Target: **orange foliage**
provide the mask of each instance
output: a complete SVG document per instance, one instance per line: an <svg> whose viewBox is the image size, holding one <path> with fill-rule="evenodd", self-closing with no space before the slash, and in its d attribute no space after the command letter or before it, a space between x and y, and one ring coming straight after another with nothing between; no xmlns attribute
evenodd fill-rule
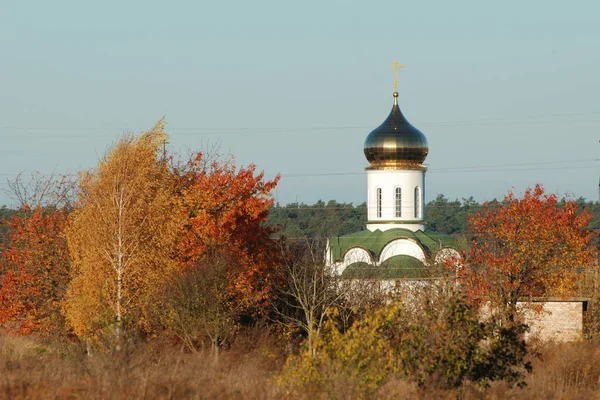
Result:
<svg viewBox="0 0 600 400"><path fill-rule="evenodd" d="M255 165L237 170L232 160L221 164L215 162L207 168L203 167L203 156L200 152L183 169L174 171L180 181L179 212L187 222L179 247L180 258L184 268L192 268L199 265L206 256L220 255L227 260L233 260L228 272L231 280L229 287L230 293L240 301L253 305L266 305L270 297L273 262L273 241L269 238L273 230L264 225L269 209L274 202L270 193L279 180L279 176L270 181L264 181L264 173L255 174Z"/></svg>
<svg viewBox="0 0 600 400"><path fill-rule="evenodd" d="M5 324L9 330L19 334L28 334L34 332L47 334L63 329L63 319L60 313L60 302L64 296L69 279L70 268L65 233L67 222L67 212L62 210L38 206L32 211L25 207L9 222L10 230L7 245L2 254L2 261L0 267L0 325Z"/></svg>
<svg viewBox="0 0 600 400"><path fill-rule="evenodd" d="M67 233L69 249L73 262L74 276L65 299L64 308L67 320L74 333L81 338L95 340L113 335L118 340L130 331L151 332L152 307L160 307L155 296L175 267L172 253L181 226L173 210L172 179L165 163L159 159L160 150L167 137L163 132L164 122L160 121L152 131L136 136L126 134L108 152L95 169L81 176L77 208L73 213L71 226Z"/></svg>
<svg viewBox="0 0 600 400"><path fill-rule="evenodd" d="M578 206L573 200L559 204L556 195L546 194L539 184L533 189L528 189L521 200L509 192L503 203L486 203L484 210L471 216L469 220L469 229L471 237L467 267L460 270L459 275L465 283L469 295L475 298L486 298L491 300L493 305L501 307L515 306L518 298L532 296L569 296L574 292L578 275L582 268L588 267L594 264L596 255L592 242L594 234L586 229L591 216L587 211L578 210Z"/></svg>
<svg viewBox="0 0 600 400"><path fill-rule="evenodd" d="M215 273L218 264L223 284L218 293L236 317L265 311L271 299L277 251L271 238L273 229L264 225L273 200L270 194L280 178L265 181L263 173L256 173L254 164L238 170L232 161L207 163L199 153L182 168L170 169L159 153L168 136L163 132L164 122L160 121L152 131L137 135L125 135L108 152L96 168L80 175L78 195L74 210L70 215L55 208L24 210L25 217L14 218L11 224L12 232L0 266L0 323L21 333L51 330L51 322L60 322L61 329L66 325L81 339L101 341L108 337L120 339L129 332L153 333L167 301L162 295L170 290L169 284L177 281L178 272L188 271Z"/></svg>

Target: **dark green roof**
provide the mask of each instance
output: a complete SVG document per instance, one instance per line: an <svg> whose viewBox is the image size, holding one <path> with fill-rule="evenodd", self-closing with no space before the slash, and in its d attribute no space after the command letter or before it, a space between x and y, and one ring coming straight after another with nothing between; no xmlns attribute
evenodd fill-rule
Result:
<svg viewBox="0 0 600 400"><path fill-rule="evenodd" d="M342 273L342 278L375 279L419 279L435 277L441 276L436 270L426 267L422 262L415 258L407 255L399 255L390 258L379 267L374 266L361 262L354 263L348 266Z"/></svg>
<svg viewBox="0 0 600 400"><path fill-rule="evenodd" d="M447 247L459 248L457 240L447 235L428 230L415 232L402 228L396 228L384 231L379 230L371 231L366 230L338 237L331 237L329 243L333 261L341 261L347 250L353 247L361 247L370 252L374 260L377 260L382 250L387 244L396 239L410 239L420 244L429 255L434 255L440 248Z"/></svg>

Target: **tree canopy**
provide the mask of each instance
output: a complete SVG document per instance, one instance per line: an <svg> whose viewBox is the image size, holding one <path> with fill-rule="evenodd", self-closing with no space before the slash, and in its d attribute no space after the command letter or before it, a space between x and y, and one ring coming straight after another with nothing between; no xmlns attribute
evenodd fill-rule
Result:
<svg viewBox="0 0 600 400"><path fill-rule="evenodd" d="M597 254L592 239L596 234L587 228L592 215L575 201L562 200L559 205L558 196L546 193L540 185L526 191L522 198L516 197L511 191L502 202L486 203L482 210L470 216L468 227L470 240L466 265L460 271L460 275L470 296L491 300L493 306L503 308L508 307L514 313L518 299L524 297L555 296L567 296L574 293L579 272L594 265Z"/></svg>
<svg viewBox="0 0 600 400"><path fill-rule="evenodd" d="M96 338L100 333L110 328L119 339L125 329L148 331L149 312L147 305L158 300L154 296L175 266L172 254L181 224L173 210L172 181L166 164L158 159L158 153L166 137L163 131L163 123L159 122L152 131L139 136L127 135L121 138L93 170L82 174L80 181L80 191L75 210L71 217L71 226L67 233L70 253L73 261L74 277L70 285L64 307L67 319L75 334L86 339Z"/></svg>
<svg viewBox="0 0 600 400"><path fill-rule="evenodd" d="M66 291L70 276L70 265L65 234L68 215L66 210L38 206L32 210L25 206L13 216L7 224L8 233L0 262L0 325L8 323L9 330L22 334L32 333L53 334L63 332L64 320L60 312L60 305Z"/></svg>

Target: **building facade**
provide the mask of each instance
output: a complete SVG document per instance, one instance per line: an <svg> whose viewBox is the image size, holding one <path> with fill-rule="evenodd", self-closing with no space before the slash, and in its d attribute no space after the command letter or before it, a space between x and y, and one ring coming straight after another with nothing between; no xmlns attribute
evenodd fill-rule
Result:
<svg viewBox="0 0 600 400"><path fill-rule="evenodd" d="M394 90L392 110L382 124L369 133L365 141L364 154L369 164L366 168L368 220L366 230L329 239L326 252L326 262L335 268L338 273L350 277L367 277L376 276L389 279L422 279L435 277L437 268L449 258L462 258L456 242L453 238L426 229L425 200L425 175L428 168L424 163L429 151L428 141L423 133L407 121L399 106L398 92Z"/></svg>
<svg viewBox="0 0 600 400"><path fill-rule="evenodd" d="M364 153L369 164L366 168L368 220L365 230L347 235L329 238L326 250L326 263L343 277L350 279L381 279L383 286L392 289L401 287L406 290L422 287L427 280L438 280L447 270L448 264L453 263L456 269L464 261L457 242L454 238L427 229L425 210L425 176L427 167L424 162L429 152L428 142L424 134L409 123L401 111L398 102L398 91L393 92L393 107L387 119L367 136L364 146ZM530 327L529 335L545 340L564 341L580 340L583 336L583 314L587 307L588 299L547 299L529 299L519 303L525 321ZM534 311L533 303L540 303L542 311Z"/></svg>

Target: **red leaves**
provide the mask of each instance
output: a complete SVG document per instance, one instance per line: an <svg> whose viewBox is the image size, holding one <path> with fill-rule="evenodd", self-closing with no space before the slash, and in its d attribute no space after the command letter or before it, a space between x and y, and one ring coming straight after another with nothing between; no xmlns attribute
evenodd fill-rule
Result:
<svg viewBox="0 0 600 400"><path fill-rule="evenodd" d="M591 242L593 235L586 227L591 217L587 211L579 212L577 204L573 201L559 203L556 195L546 194L539 184L533 189L528 189L521 199L515 197L513 193L509 193L502 203L486 203L484 210L471 216L469 220L469 232L471 236L468 267L461 271L461 276L467 287L471 296L489 298L500 304L515 303L520 296L568 296L575 287L578 269L592 265L595 259L595 251Z"/></svg>
<svg viewBox="0 0 600 400"><path fill-rule="evenodd" d="M114 324L117 337L123 329L153 332L153 307L161 301L159 297L172 274L184 269L214 266L213 259L226 264L223 275L228 285L227 291L219 290L236 311L257 312L270 301L272 270L275 264L271 228L264 225L273 200L270 193L280 179L266 180L253 165L238 170L232 161L208 164L199 153L182 168L170 170L166 161L157 157L166 137L161 120L153 130L140 136L126 135L110 150L95 169L79 175L78 200L72 213L54 207L23 208L19 216L10 222L10 230L0 262L0 326L22 334L37 332L47 333L64 329L66 316L71 331L82 338L93 339ZM69 260L73 261L72 277Z"/></svg>
<svg viewBox="0 0 600 400"><path fill-rule="evenodd" d="M0 324L7 324L8 328L20 334L27 334L35 331L45 333L62 328L62 320L58 304L65 292L69 277L69 264L66 241L64 234L67 224L67 216L64 211L53 209L44 209L38 205L32 212L26 206L10 222L10 232L8 236L8 243L2 255L2 263L0 267Z"/></svg>
<svg viewBox="0 0 600 400"><path fill-rule="evenodd" d="M264 225L269 209L273 203L270 193L279 180L279 176L270 181L265 181L263 172L256 174L254 164L237 170L232 160L221 164L214 162L207 168L203 166L202 154L198 153L179 174L180 193L178 203L180 213L187 221L185 231L180 241L179 252L184 267L192 268L200 262L206 254L216 252L232 262L229 272L231 282L230 289L232 295L242 301L254 304L261 303L268 299L270 291L269 270L273 265L272 252L273 244L270 238L272 230Z"/></svg>

